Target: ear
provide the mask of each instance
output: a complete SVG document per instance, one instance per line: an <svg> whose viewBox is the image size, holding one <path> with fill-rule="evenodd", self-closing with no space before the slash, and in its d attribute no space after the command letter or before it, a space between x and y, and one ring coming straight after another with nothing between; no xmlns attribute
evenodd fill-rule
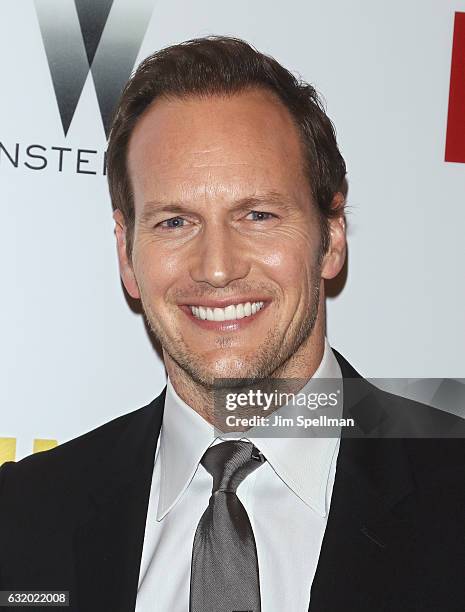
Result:
<svg viewBox="0 0 465 612"><path fill-rule="evenodd" d="M346 226L343 208L345 199L342 193L337 192L333 198L331 208L341 210L340 215L329 219L330 241L329 247L327 252L323 257L321 274L324 279L331 279L337 276L344 264L346 256Z"/></svg>
<svg viewBox="0 0 465 612"><path fill-rule="evenodd" d="M117 247L120 275L125 287L130 296L135 299L139 299L140 295L131 262L128 258L127 253L127 241L126 243L127 229L122 210L116 209L113 214L113 218L115 222L115 232L117 243Z"/></svg>

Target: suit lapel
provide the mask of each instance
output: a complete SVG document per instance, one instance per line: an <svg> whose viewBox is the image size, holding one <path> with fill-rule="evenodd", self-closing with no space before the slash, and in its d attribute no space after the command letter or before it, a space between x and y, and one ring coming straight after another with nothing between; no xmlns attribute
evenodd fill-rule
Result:
<svg viewBox="0 0 465 612"><path fill-rule="evenodd" d="M349 610L388 610L392 581L402 581L408 556L408 544L412 527L410 519L408 492L413 488L410 470L402 439L382 438L376 436L388 420L388 413L375 388L362 378L338 352L334 351L342 370L344 389L344 416L354 418L356 425L355 429L343 431L337 463L335 480L327 525L316 572L311 591L310 612Z"/></svg>
<svg viewBox="0 0 465 612"><path fill-rule="evenodd" d="M109 451L104 463L94 476L89 496L88 513L83 518L74 536L77 585L77 602L70 602L81 612L101 612L106 609L115 612L128 612L135 609L139 573L156 446L161 426L166 388L152 403L136 412L124 432Z"/></svg>

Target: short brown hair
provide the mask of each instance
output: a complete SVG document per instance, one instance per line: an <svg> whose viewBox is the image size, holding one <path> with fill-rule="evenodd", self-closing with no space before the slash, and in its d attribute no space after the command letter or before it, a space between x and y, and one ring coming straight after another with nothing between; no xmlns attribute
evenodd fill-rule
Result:
<svg viewBox="0 0 465 612"><path fill-rule="evenodd" d="M190 40L162 49L149 56L141 63L124 88L115 112L110 132L107 154L107 169L109 188L113 210L119 208L122 212L128 229L127 242L128 257L131 257L135 216L132 189L127 166L127 149L131 134L140 116L155 99L160 97L175 98L197 95L233 94L252 88L266 89L274 93L288 109L300 131L305 152L306 172L308 176L312 195L319 209L322 230L321 253L325 254L329 245L328 218L341 214L341 208L335 210L331 205L335 193L341 190L346 173L345 162L338 148L334 128L315 89L309 84L297 78L273 58L259 52L248 43L238 38L223 36L209 36Z"/></svg>

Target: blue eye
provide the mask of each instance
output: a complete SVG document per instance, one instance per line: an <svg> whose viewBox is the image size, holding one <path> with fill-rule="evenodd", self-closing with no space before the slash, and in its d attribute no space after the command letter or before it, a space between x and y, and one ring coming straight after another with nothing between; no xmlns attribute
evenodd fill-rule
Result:
<svg viewBox="0 0 465 612"><path fill-rule="evenodd" d="M164 223L177 222L186 220L179 216L178 217L174 217L166 220L156 225L162 226L168 229L175 229L181 227L183 226L179 224L173 225L163 226Z"/></svg>
<svg viewBox="0 0 465 612"><path fill-rule="evenodd" d="M184 222L187 220L179 216L177 216L165 220L157 224L156 227L160 226L164 229L176 229L184 227ZM272 213L263 211L250 211L247 216L251 214L256 216L252 221L265 221L271 218L277 216Z"/></svg>
<svg viewBox="0 0 465 612"><path fill-rule="evenodd" d="M255 220L262 221L269 220L267 219L274 216L276 216L271 213L262 211L250 211L249 215L250 214L261 215L261 216L268 215L269 217L265 218L253 219Z"/></svg>

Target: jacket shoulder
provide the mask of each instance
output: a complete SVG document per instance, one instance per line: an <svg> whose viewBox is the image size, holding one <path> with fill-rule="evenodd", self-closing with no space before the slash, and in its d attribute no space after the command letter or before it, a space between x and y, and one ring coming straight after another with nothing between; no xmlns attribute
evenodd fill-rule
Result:
<svg viewBox="0 0 465 612"><path fill-rule="evenodd" d="M92 474L105 459L108 453L123 436L134 426L148 418L161 396L159 396L149 404L113 419L89 431L46 451L29 455L16 462L9 461L0 466L0 498L21 498L25 499L32 497L39 499L63 490L72 491L74 485L78 488L85 479L87 474Z"/></svg>
<svg viewBox="0 0 465 612"><path fill-rule="evenodd" d="M353 438L359 449L364 445L356 443L358 438L371 439L378 452L389 447L402 448L408 457L410 465L418 482L429 481L437 477L442 481L463 482L465 463L465 417L446 411L446 406L439 408L383 390L365 378L351 365L349 361L333 348L334 353L338 361L349 392L355 398L348 403L346 416L354 417L357 425L354 432L349 428L345 436ZM346 389L344 395L344 405L346 409Z"/></svg>

